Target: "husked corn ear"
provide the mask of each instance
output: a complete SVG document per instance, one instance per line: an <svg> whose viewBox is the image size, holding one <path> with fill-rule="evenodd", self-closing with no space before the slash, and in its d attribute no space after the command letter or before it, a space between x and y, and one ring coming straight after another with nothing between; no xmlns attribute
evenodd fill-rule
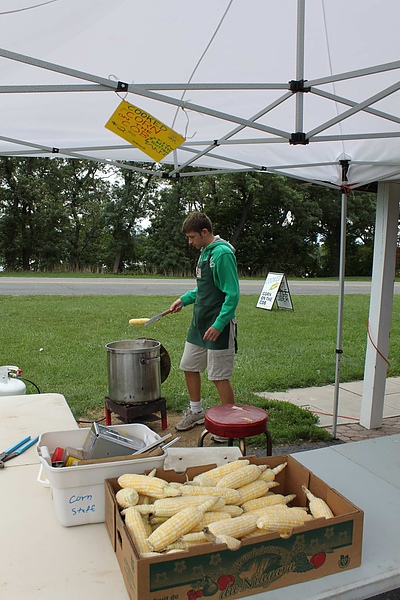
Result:
<svg viewBox="0 0 400 600"><path fill-rule="evenodd" d="M264 515L269 515L273 514L277 515L281 514L286 515L288 510L292 515L299 514L303 520L305 514L306 516L306 520L310 520L314 518L311 514L308 513L308 509L305 507L296 507L298 506L289 507L284 504L275 504L277 505L268 506L253 510L244 514L257 514L260 518Z"/></svg>
<svg viewBox="0 0 400 600"><path fill-rule="evenodd" d="M230 514L225 512L215 511L209 511L205 512L201 520L200 524L203 524L203 527L209 525L210 523L224 520L231 519L232 518Z"/></svg>
<svg viewBox="0 0 400 600"><path fill-rule="evenodd" d="M224 499L226 504L239 504L240 500L240 494L238 490L220 487L193 486L185 485L182 489L182 496L208 495L214 497L220 497Z"/></svg>
<svg viewBox="0 0 400 600"><path fill-rule="evenodd" d="M154 511L154 505L152 504L139 504L135 505L135 507L140 514L143 515L148 515L153 513ZM134 489L132 488L123 488L126 489Z"/></svg>
<svg viewBox="0 0 400 600"><path fill-rule="evenodd" d="M163 498L169 496L180 496L180 491L174 488L162 479L155 477L151 477L140 474L124 474L118 478L118 484L123 488L133 488L140 494L144 494L153 498Z"/></svg>
<svg viewBox="0 0 400 600"><path fill-rule="evenodd" d="M216 506L213 507L213 510L220 512L225 512L229 514L232 517L240 516L244 511L242 507L237 505L225 505L220 508L216 508Z"/></svg>
<svg viewBox="0 0 400 600"><path fill-rule="evenodd" d="M129 320L129 325L138 326L144 325L148 320L149 322L149 318L134 318Z"/></svg>
<svg viewBox="0 0 400 600"><path fill-rule="evenodd" d="M287 507L284 511L282 507L287 505L277 505L271 507L261 516L256 520L257 528L264 530L266 532L278 532L281 536L285 536L289 535L294 527L303 525L308 520L312 519L313 517L304 511L294 511Z"/></svg>
<svg viewBox="0 0 400 600"><path fill-rule="evenodd" d="M224 520L225 519L231 519L231 515L225 512L213 511L205 512L200 522L194 527L190 531L190 533L201 532L203 529L205 527L211 523Z"/></svg>
<svg viewBox="0 0 400 600"><path fill-rule="evenodd" d="M121 488L116 494L116 500L120 508L124 509L137 504L139 500L139 495L135 489L131 488Z"/></svg>
<svg viewBox="0 0 400 600"><path fill-rule="evenodd" d="M236 471L229 473L218 480L218 487L225 487L233 489L239 488L259 478L262 472L258 465L247 465L242 468Z"/></svg>
<svg viewBox="0 0 400 600"><path fill-rule="evenodd" d="M170 482L168 485L171 487L175 488L179 490L180 490L180 489L183 485L183 483L177 482Z"/></svg>
<svg viewBox="0 0 400 600"><path fill-rule="evenodd" d="M275 481L262 481L261 479L257 479L238 489L238 492L240 492L240 506L247 502L256 498L260 498L267 495L273 484L275 486L280 485Z"/></svg>
<svg viewBox="0 0 400 600"><path fill-rule="evenodd" d="M240 492L240 501L239 503L241 506L248 501L264 496L268 493L270 489L269 482L262 481L261 479L258 479L241 487L237 490Z"/></svg>
<svg viewBox="0 0 400 600"><path fill-rule="evenodd" d="M280 494L272 494L270 495L256 498L242 503L241 507L245 512L259 509L264 507L271 506L277 504L288 504L293 501L296 496L295 494L290 494L285 496Z"/></svg>
<svg viewBox="0 0 400 600"><path fill-rule="evenodd" d="M160 516L156 516L154 515L150 517L150 524L153 526L158 525L166 521L169 517L165 516L166 517Z"/></svg>
<svg viewBox="0 0 400 600"><path fill-rule="evenodd" d="M150 496L141 494L139 494L139 499L138 504L150 504L154 501L153 500ZM155 468L147 474L147 477L154 477L156 473L156 469Z"/></svg>
<svg viewBox="0 0 400 600"><path fill-rule="evenodd" d="M215 502L215 497L198 506L188 506L169 518L167 521L162 524L149 536L147 540L151 550L158 551L163 550L175 542L183 535L191 530L201 519L205 511L210 509Z"/></svg>
<svg viewBox="0 0 400 600"><path fill-rule="evenodd" d="M182 496L175 498L171 498L159 499L154 502L152 513L156 516L164 517L168 517L172 516L188 506L189 504L193 506L198 506L204 503L208 500L213 499L215 503L211 506L213 510L222 509L225 505L225 500L222 498L209 495L194 495L190 496Z"/></svg>
<svg viewBox="0 0 400 600"><path fill-rule="evenodd" d="M165 553L169 553L173 551L185 551L189 549L193 546L198 545L204 543L204 541L190 541L192 542L178 540L178 541L168 545L165 549Z"/></svg>
<svg viewBox="0 0 400 600"><path fill-rule="evenodd" d="M256 529L257 525L258 516L250 513L244 513L243 515L226 520L212 523L204 528L205 534L209 533L215 536L222 535L229 535L238 539L250 533Z"/></svg>
<svg viewBox="0 0 400 600"><path fill-rule="evenodd" d="M213 487L217 485L217 478L209 477L207 477L205 473L204 475L199 476L195 477L192 481L188 481L186 485L191 485L202 486Z"/></svg>
<svg viewBox="0 0 400 600"><path fill-rule="evenodd" d="M266 534L266 531L262 530L263 529L256 528L256 530L249 534L245 536L242 536L244 537L240 539L243 540L254 537L258 536L262 536Z"/></svg>
<svg viewBox="0 0 400 600"><path fill-rule="evenodd" d="M311 491L307 489L305 485L302 485L302 488L307 497L309 501L309 506L311 514L316 518L323 517L327 519L335 517L332 511L326 502L321 498L316 497Z"/></svg>
<svg viewBox="0 0 400 600"><path fill-rule="evenodd" d="M231 472L235 471L249 464L251 462L247 459L243 459L241 460L236 460L214 468L194 477L192 482L201 482L202 478L209 478L218 479L226 475Z"/></svg>
<svg viewBox="0 0 400 600"><path fill-rule="evenodd" d="M179 541L186 542L206 542L208 541L206 537L204 532L202 531L194 532L192 531L182 536Z"/></svg>
<svg viewBox="0 0 400 600"><path fill-rule="evenodd" d="M148 533L146 530L142 517L134 506L126 509L125 518L125 524L127 528L130 533L136 547L140 555L143 553L150 551L150 547L147 541Z"/></svg>
<svg viewBox="0 0 400 600"><path fill-rule="evenodd" d="M267 468L262 474L261 472L260 479L261 479L265 481L273 481L278 474L287 466L287 462L284 462L274 468Z"/></svg>
<svg viewBox="0 0 400 600"><path fill-rule="evenodd" d="M148 515L141 515L144 526L146 531L147 537L151 534L153 530L151 525L150 520Z"/></svg>
<svg viewBox="0 0 400 600"><path fill-rule="evenodd" d="M150 496L139 494L139 497L138 504L143 505L148 504L152 504L153 500ZM135 489L133 488L122 488L125 489Z"/></svg>
<svg viewBox="0 0 400 600"><path fill-rule="evenodd" d="M240 547L241 543L238 539L226 534L221 534L217 536L216 536L214 541L218 544L219 543L225 543L228 547L228 549L232 550L236 550Z"/></svg>

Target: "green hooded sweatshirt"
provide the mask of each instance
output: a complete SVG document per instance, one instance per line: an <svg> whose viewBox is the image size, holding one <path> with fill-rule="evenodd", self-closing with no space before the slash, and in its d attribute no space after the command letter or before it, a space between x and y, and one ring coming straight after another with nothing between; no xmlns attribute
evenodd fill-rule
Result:
<svg viewBox="0 0 400 600"><path fill-rule="evenodd" d="M228 348L230 328L230 321L236 317L235 313L239 300L240 292L236 261L233 246L216 235L214 241L207 246L201 249L196 269L197 287L180 297L184 306L194 303L193 315L187 338L188 342L210 349L223 349ZM204 332L212 326L222 333L215 342L203 341Z"/></svg>

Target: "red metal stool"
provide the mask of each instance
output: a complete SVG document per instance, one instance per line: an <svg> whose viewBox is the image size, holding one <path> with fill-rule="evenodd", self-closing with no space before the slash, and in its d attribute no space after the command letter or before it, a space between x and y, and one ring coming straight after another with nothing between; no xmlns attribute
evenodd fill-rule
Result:
<svg viewBox="0 0 400 600"><path fill-rule="evenodd" d="M267 445L267 455L272 455L272 439L267 427L268 417L268 413L262 409L254 406L234 404L226 404L212 407L205 412L205 429L201 434L198 442L198 446L203 446L204 440L208 433L228 438L228 445L232 447L234 438L239 440L239 448L244 456L246 453L245 438L265 433Z"/></svg>

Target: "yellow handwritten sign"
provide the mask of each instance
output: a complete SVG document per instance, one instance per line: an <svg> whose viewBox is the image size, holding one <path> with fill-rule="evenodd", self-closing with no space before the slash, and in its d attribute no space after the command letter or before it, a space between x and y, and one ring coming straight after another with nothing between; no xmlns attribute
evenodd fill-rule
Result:
<svg viewBox="0 0 400 600"><path fill-rule="evenodd" d="M123 100L110 118L105 127L141 150L157 162L158 162L183 143L185 138L142 109L131 104Z"/></svg>

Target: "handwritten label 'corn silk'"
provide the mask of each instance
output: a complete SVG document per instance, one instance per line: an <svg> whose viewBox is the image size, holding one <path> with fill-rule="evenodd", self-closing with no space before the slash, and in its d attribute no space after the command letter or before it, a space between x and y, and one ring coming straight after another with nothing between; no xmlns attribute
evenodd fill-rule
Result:
<svg viewBox="0 0 400 600"><path fill-rule="evenodd" d="M128 142L141 150L151 158L157 162L161 160L185 141L185 138L142 109L131 104L123 100L105 125L105 127Z"/></svg>

